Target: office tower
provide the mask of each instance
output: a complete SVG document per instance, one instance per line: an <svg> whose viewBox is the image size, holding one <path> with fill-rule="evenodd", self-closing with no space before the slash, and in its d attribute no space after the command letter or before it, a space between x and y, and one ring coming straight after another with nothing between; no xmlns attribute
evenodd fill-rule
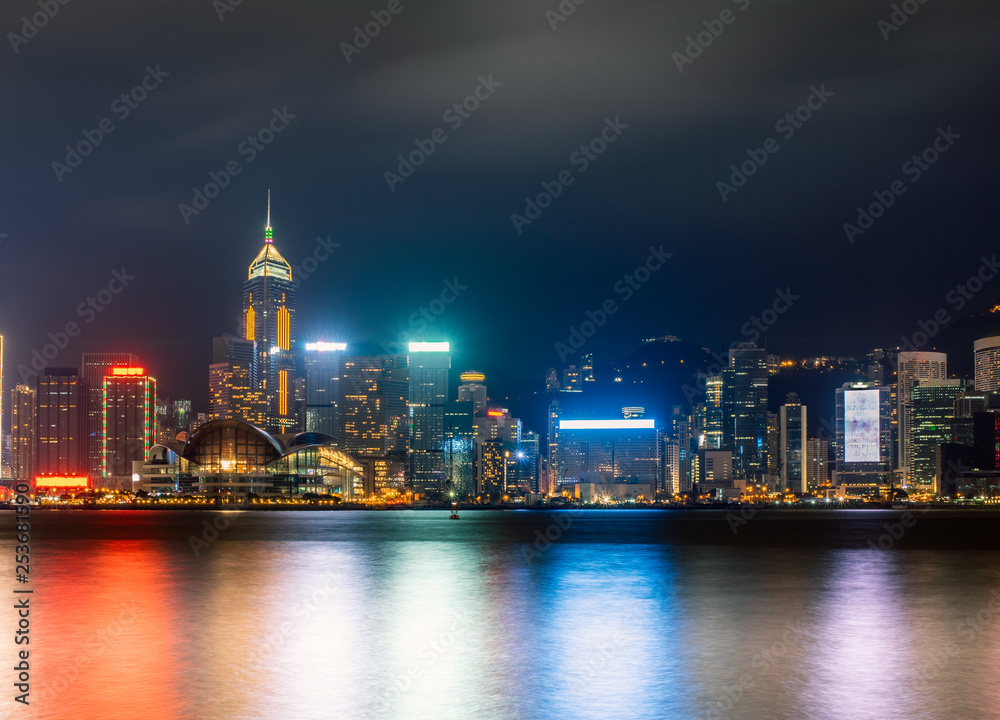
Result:
<svg viewBox="0 0 1000 720"><path fill-rule="evenodd" d="M766 444L768 461L767 466L767 474L772 483L776 483L780 480L779 476L780 450L779 452L780 436L780 419L778 413L767 412L767 440Z"/></svg>
<svg viewBox="0 0 1000 720"><path fill-rule="evenodd" d="M540 483L540 466L541 454L540 435L533 431L526 431L521 433L521 442L518 452L517 477L515 481L518 486L525 490L536 493L541 492Z"/></svg>
<svg viewBox="0 0 1000 720"><path fill-rule="evenodd" d="M752 343L741 343L738 347L729 349L729 365L723 372L723 415L724 419L723 438L725 447L733 450L734 470L738 477L761 477L768 471L767 432L768 425L767 406L768 374L765 349L758 348Z"/></svg>
<svg viewBox="0 0 1000 720"><path fill-rule="evenodd" d="M441 489L444 479L444 406L448 398L451 357L449 342L410 342L408 359L410 387L409 402L411 422L410 448L411 452L411 481L414 492L425 493Z"/></svg>
<svg viewBox="0 0 1000 720"><path fill-rule="evenodd" d="M255 342L229 336L214 338L212 363L209 367L209 419L238 419L259 427L264 427L268 424L267 409L263 392L260 388L258 370L258 354Z"/></svg>
<svg viewBox="0 0 1000 720"><path fill-rule="evenodd" d="M581 376L584 383L593 382L595 381L593 369L593 353L588 353L581 356Z"/></svg>
<svg viewBox="0 0 1000 720"><path fill-rule="evenodd" d="M723 442L723 410L722 406L723 388L723 375L718 375L706 376L704 433L705 437L704 447L708 449L721 449Z"/></svg>
<svg viewBox="0 0 1000 720"><path fill-rule="evenodd" d="M507 459L506 454L510 451L505 449L503 441L499 440L476 442L476 465L478 469L478 475L477 494L483 496L483 500L499 500L507 490Z"/></svg>
<svg viewBox="0 0 1000 720"><path fill-rule="evenodd" d="M336 437L338 420L337 415L337 401L339 393L339 382L340 360L348 348L344 343L315 342L306 344L305 349L306 412L305 427L306 432L320 432Z"/></svg>
<svg viewBox="0 0 1000 720"><path fill-rule="evenodd" d="M293 349L296 333L296 290L293 280L291 267L275 247L270 219L270 201L268 201L268 214L263 247L249 267L247 280L243 284L244 339L256 342L258 380L256 388L262 392L265 405L265 430L279 433L290 432L296 427L297 417L294 404L295 364Z"/></svg>
<svg viewBox="0 0 1000 720"><path fill-rule="evenodd" d="M733 486L733 452L728 450L706 450L704 454L704 475L701 484L705 486L710 486L716 488L728 488Z"/></svg>
<svg viewBox="0 0 1000 720"><path fill-rule="evenodd" d="M806 492L808 483L807 460L807 407L802 405L796 393L789 393L780 409L780 463L781 485L784 490L802 494Z"/></svg>
<svg viewBox="0 0 1000 720"><path fill-rule="evenodd" d="M85 409L87 419L86 430L86 451L89 477L98 477L102 474L103 430L102 418L103 398L103 381L113 367L135 367L139 365L139 357L132 353L83 353L81 361L81 375L88 390Z"/></svg>
<svg viewBox="0 0 1000 720"><path fill-rule="evenodd" d="M552 399L547 410L547 432L546 439L547 449L546 458L548 486L547 493L553 493L558 490L559 476L559 455L558 434L557 430L561 412L558 400Z"/></svg>
<svg viewBox="0 0 1000 720"><path fill-rule="evenodd" d="M912 434L910 430L912 426L912 408L910 400L911 390L920 380L947 379L947 357L946 353L900 351L897 357L897 404L898 446L898 465L903 472L905 477L909 478L912 471Z"/></svg>
<svg viewBox="0 0 1000 720"><path fill-rule="evenodd" d="M807 489L812 489L827 484L829 480L829 460L830 444L828 440L814 439L808 439L806 446L806 481Z"/></svg>
<svg viewBox="0 0 1000 720"><path fill-rule="evenodd" d="M974 356L975 390L982 392L1000 392L1000 336L993 336L974 341Z"/></svg>
<svg viewBox="0 0 1000 720"><path fill-rule="evenodd" d="M576 365L572 365L564 369L562 378L561 389L562 392L582 392L582 378L580 370Z"/></svg>
<svg viewBox="0 0 1000 720"><path fill-rule="evenodd" d="M911 390L912 424L911 428L912 458L910 485L916 490L926 492L936 492L935 482L936 472L936 454L938 446L952 441L956 404L965 391L964 381L957 379L920 380Z"/></svg>
<svg viewBox="0 0 1000 720"><path fill-rule="evenodd" d="M11 435L12 441L11 476L19 482L30 483L35 474L36 430L37 425L36 410L37 390L19 383L12 392Z"/></svg>
<svg viewBox="0 0 1000 720"><path fill-rule="evenodd" d="M464 499L474 494L476 487L474 471L475 432L474 427L474 401L461 398L457 401L450 401L445 404L444 416L445 420L445 488L450 496L457 499Z"/></svg>
<svg viewBox="0 0 1000 720"><path fill-rule="evenodd" d="M547 371L546 378L546 392L554 392L560 390L560 384L558 378L558 374L555 368L551 368Z"/></svg>
<svg viewBox="0 0 1000 720"><path fill-rule="evenodd" d="M663 450L662 477L657 484L657 489L671 497L685 490L681 477L681 448L678 442L669 438L663 438Z"/></svg>
<svg viewBox="0 0 1000 720"><path fill-rule="evenodd" d="M155 408L156 404L156 380L147 374L143 367L115 367L104 379L103 385L102 442L103 446L102 476L108 478L130 478L132 473L132 462L145 460L146 453L156 440Z"/></svg>
<svg viewBox="0 0 1000 720"><path fill-rule="evenodd" d="M557 431L559 464L559 483L579 483L583 473L604 473L615 478L625 478L634 476L642 481L658 485L661 474L661 438L653 419L616 420L559 420Z"/></svg>
<svg viewBox="0 0 1000 720"><path fill-rule="evenodd" d="M894 361L894 352L876 348L867 354L866 359L866 380L880 386L889 386L895 382L894 373L892 365Z"/></svg>
<svg viewBox="0 0 1000 720"><path fill-rule="evenodd" d="M72 477L82 479L85 486L88 473L88 447L85 434L88 423L87 407L89 398L89 389L76 368L57 368L49 367L38 378L37 396L35 469L37 477Z"/></svg>
<svg viewBox="0 0 1000 720"><path fill-rule="evenodd" d="M892 469L891 422L891 401L889 388L865 382L845 384L836 390L836 483L850 496L875 496L890 486Z"/></svg>
<svg viewBox="0 0 1000 720"><path fill-rule="evenodd" d="M768 375L777 375L780 373L781 363L781 357L775 354L768 354L766 362L767 362Z"/></svg>
<svg viewBox="0 0 1000 720"><path fill-rule="evenodd" d="M487 408L487 389L484 384L485 378L484 374L473 370L469 370L460 375L461 383L458 388L458 401L470 401L473 405L473 410L475 414L480 414L485 412Z"/></svg>
<svg viewBox="0 0 1000 720"><path fill-rule="evenodd" d="M692 448L698 444L692 433L690 416L685 413L683 406L676 405L672 406L669 425L666 429L667 437L671 438L677 445L678 459L678 474L673 477L677 489L670 491L672 494L690 488L691 484L691 458Z"/></svg>
<svg viewBox="0 0 1000 720"><path fill-rule="evenodd" d="M1000 411L993 410L989 411L976 412L973 417L974 439L973 465L977 470L986 471L993 471L1000 470Z"/></svg>

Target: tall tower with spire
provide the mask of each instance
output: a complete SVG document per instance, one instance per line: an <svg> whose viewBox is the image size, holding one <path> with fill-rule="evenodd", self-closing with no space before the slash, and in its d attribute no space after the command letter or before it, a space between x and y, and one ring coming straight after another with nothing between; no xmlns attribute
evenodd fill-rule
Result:
<svg viewBox="0 0 1000 720"><path fill-rule="evenodd" d="M294 358L296 293L291 267L274 245L273 230L270 223L270 191L268 191L267 217L262 248L248 268L248 279L244 282L243 298L244 338L257 343L258 363L258 385L266 404L267 430L274 432L287 432L294 429L298 420L294 401L295 391L295 363Z"/></svg>

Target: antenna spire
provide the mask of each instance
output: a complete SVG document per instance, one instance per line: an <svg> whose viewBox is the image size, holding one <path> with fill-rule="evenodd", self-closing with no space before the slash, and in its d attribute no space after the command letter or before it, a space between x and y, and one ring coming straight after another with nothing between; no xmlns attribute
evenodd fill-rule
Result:
<svg viewBox="0 0 1000 720"><path fill-rule="evenodd" d="M270 222L270 189L268 189L267 194L267 216L265 232L265 241L271 242L273 238L273 233Z"/></svg>

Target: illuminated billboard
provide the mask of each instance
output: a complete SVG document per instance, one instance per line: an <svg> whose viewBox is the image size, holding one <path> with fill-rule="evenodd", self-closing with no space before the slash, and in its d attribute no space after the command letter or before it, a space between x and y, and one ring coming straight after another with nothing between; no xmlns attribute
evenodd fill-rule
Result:
<svg viewBox="0 0 1000 720"><path fill-rule="evenodd" d="M84 489L88 487L89 481L87 476L36 476L35 481L36 487L45 488L67 488Z"/></svg>
<svg viewBox="0 0 1000 720"><path fill-rule="evenodd" d="M623 430L636 429L655 429L655 422L653 419L614 419L610 420L559 420L559 430L598 430L619 429Z"/></svg>
<svg viewBox="0 0 1000 720"><path fill-rule="evenodd" d="M409 352L450 352L450 344L447 342L409 342Z"/></svg>
<svg viewBox="0 0 1000 720"><path fill-rule="evenodd" d="M305 349L308 351L347 351L347 343L321 342L314 342L305 344Z"/></svg>
<svg viewBox="0 0 1000 720"><path fill-rule="evenodd" d="M145 376L145 369L138 367L116 367L112 369L112 376Z"/></svg>
<svg viewBox="0 0 1000 720"><path fill-rule="evenodd" d="M845 462L881 462L880 441L880 391L876 389L869 390L844 390Z"/></svg>

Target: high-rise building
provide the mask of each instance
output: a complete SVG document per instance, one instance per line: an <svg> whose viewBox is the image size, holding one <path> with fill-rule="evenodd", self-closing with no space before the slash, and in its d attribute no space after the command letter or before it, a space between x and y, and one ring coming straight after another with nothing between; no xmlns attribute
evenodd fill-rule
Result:
<svg viewBox="0 0 1000 720"><path fill-rule="evenodd" d="M704 445L705 449L721 449L723 442L723 409L722 405L723 391L723 375L711 375L706 377L704 434L705 438Z"/></svg>
<svg viewBox="0 0 1000 720"><path fill-rule="evenodd" d="M685 490L683 486L681 475L681 459L680 444L675 440L664 438L663 445L662 480L657 483L658 489L670 496L677 494Z"/></svg>
<svg viewBox="0 0 1000 720"><path fill-rule="evenodd" d="M489 500L496 500L507 491L507 454L509 450L504 447L504 442L500 440L489 441L476 443L476 465L478 469L478 480L477 493Z"/></svg>
<svg viewBox="0 0 1000 720"><path fill-rule="evenodd" d="M30 483L35 474L36 432L37 421L36 416L36 390L19 383L12 392L12 409L11 428L12 446L11 475L18 482Z"/></svg>
<svg viewBox="0 0 1000 720"><path fill-rule="evenodd" d="M458 401L472 401L474 414L480 414L486 412L488 399L487 396L487 389L484 383L486 377L483 373L473 370L469 370L460 375L461 383L458 388Z"/></svg>
<svg viewBox="0 0 1000 720"><path fill-rule="evenodd" d="M575 365L571 365L564 369L562 378L561 389L562 392L582 392L582 377L580 369Z"/></svg>
<svg viewBox="0 0 1000 720"><path fill-rule="evenodd" d="M733 450L734 469L739 477L760 477L767 473L768 467L767 433L768 425L768 375L766 350L757 347L752 343L741 343L738 347L729 349L729 365L723 372L724 446Z"/></svg>
<svg viewBox="0 0 1000 720"><path fill-rule="evenodd" d="M936 454L938 446L952 441L956 403L964 393L965 387L964 381L957 379L933 379L920 381L911 390L910 396L912 425L911 429L912 459L910 485L916 490L924 492L936 492L935 482L936 474Z"/></svg>
<svg viewBox="0 0 1000 720"><path fill-rule="evenodd" d="M982 392L1000 392L1000 336L992 336L977 340L974 344L974 356L975 390Z"/></svg>
<svg viewBox="0 0 1000 720"><path fill-rule="evenodd" d="M86 418L86 439L87 471L92 478L102 475L103 451L103 425L102 420L103 398L103 382L105 377L111 373L113 367L135 367L139 365L139 357L132 353L83 353L81 361L81 374L88 391L85 408Z"/></svg>
<svg viewBox="0 0 1000 720"><path fill-rule="evenodd" d="M213 338L213 361L209 368L209 388L210 392L209 419L238 419L263 428L268 422L264 395L259 383L257 346L255 342L230 336Z"/></svg>
<svg viewBox="0 0 1000 720"><path fill-rule="evenodd" d="M855 496L876 496L890 486L892 470L891 415L890 389L885 386L877 386L873 383L859 382L845 384L836 390L836 483L841 487L844 494Z"/></svg>
<svg viewBox="0 0 1000 720"><path fill-rule="evenodd" d="M76 368L59 368L49 367L38 377L36 425L36 477L80 478L85 486L88 473L88 458L86 436L89 389Z"/></svg>
<svg viewBox="0 0 1000 720"><path fill-rule="evenodd" d="M828 440L816 439L808 439L806 446L806 484L808 489L813 489L825 485L829 482L829 462L830 444Z"/></svg>
<svg viewBox="0 0 1000 720"><path fill-rule="evenodd" d="M273 230L270 224L270 201L268 201L268 214L263 247L250 265L247 279L243 285L244 339L256 342L258 383L257 389L262 392L266 410L266 427L268 431L281 433L293 431L298 421L294 400L295 376L295 361L293 350L296 333L296 288L293 282L291 267L274 245Z"/></svg>
<svg viewBox="0 0 1000 720"><path fill-rule="evenodd" d="M103 380L102 411L102 476L106 478L131 478L133 461L144 461L148 450L156 441L155 409L156 405L156 380L147 374L143 367L115 367Z"/></svg>
<svg viewBox="0 0 1000 720"><path fill-rule="evenodd" d="M902 351L897 354L897 397L898 441L898 465L908 479L911 475L913 459L912 450L912 416L911 391L920 380L947 379L947 357L946 353Z"/></svg>
<svg viewBox="0 0 1000 720"><path fill-rule="evenodd" d="M558 491L559 477L559 458L558 425L561 413L558 399L552 399L547 408L546 462L547 478L548 484L546 493L554 493Z"/></svg>
<svg viewBox="0 0 1000 720"><path fill-rule="evenodd" d="M411 481L414 492L426 493L442 489L445 478L444 469L444 406L448 399L451 358L449 342L410 342L408 362L410 386L409 401L411 424L410 446L411 466Z"/></svg>
<svg viewBox="0 0 1000 720"><path fill-rule="evenodd" d="M549 368L546 375L546 392L554 392L560 390L560 385L557 372L555 368Z"/></svg>
<svg viewBox="0 0 1000 720"><path fill-rule="evenodd" d="M733 487L733 452L728 450L706 450L704 454L704 474L701 485L719 488Z"/></svg>
<svg viewBox="0 0 1000 720"><path fill-rule="evenodd" d="M450 401L445 404L444 416L445 422L445 487L450 496L459 499L466 498L474 494L476 487L474 471L475 432L474 421L474 401L461 398L457 401Z"/></svg>
<svg viewBox="0 0 1000 720"><path fill-rule="evenodd" d="M517 474L514 482L523 490L537 493L542 491L540 487L540 437L538 433L533 431L524 431L521 435L521 443L517 450Z"/></svg>
<svg viewBox="0 0 1000 720"><path fill-rule="evenodd" d="M800 401L796 394L790 392L780 410L780 440L779 445L781 485L784 490L802 494L806 492L808 479L807 464L807 408Z"/></svg>
<svg viewBox="0 0 1000 720"><path fill-rule="evenodd" d="M336 436L338 421L337 411L338 407L340 360L348 348L345 343L313 342L305 345L306 414L305 431L310 432L318 432Z"/></svg>

